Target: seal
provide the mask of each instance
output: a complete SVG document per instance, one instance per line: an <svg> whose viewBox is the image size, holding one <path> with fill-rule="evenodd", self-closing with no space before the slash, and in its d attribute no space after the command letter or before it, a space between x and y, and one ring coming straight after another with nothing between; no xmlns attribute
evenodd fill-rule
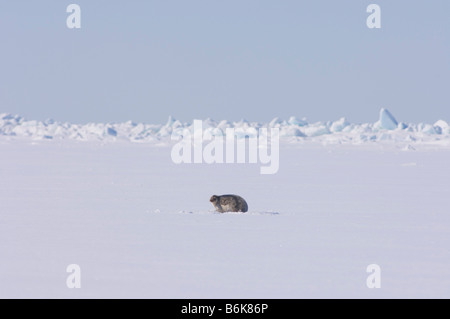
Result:
<svg viewBox="0 0 450 319"><path fill-rule="evenodd" d="M217 211L221 213L228 212L248 212L248 207L247 203L241 196L231 194L221 195L222 196L214 195L210 198L210 201L214 206Z"/></svg>

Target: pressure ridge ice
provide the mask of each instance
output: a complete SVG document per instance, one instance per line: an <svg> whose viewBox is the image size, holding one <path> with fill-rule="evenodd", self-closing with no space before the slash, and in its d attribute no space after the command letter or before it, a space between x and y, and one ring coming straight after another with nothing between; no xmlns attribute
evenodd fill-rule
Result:
<svg viewBox="0 0 450 319"><path fill-rule="evenodd" d="M221 130L223 131L227 128L235 128L237 138L246 136L247 132L254 132L263 127L280 129L280 138L291 142L300 141L314 141L334 143L350 143L355 144L380 141L404 142L413 143L419 142L450 145L450 127L446 121L439 120L433 124L417 123L419 124L398 122L388 110L384 108L380 110L379 119L374 123L351 123L345 118L341 118L335 121L309 123L306 119L299 119L293 116L286 120L276 118L268 123L251 122L244 120L238 122L216 121L210 118L203 120L203 130L215 135ZM119 123L101 123L75 124L50 120L43 121L27 120L21 116L4 113L0 115L0 138L28 138L41 140L64 139L103 141L127 140L133 142L153 142L157 143L169 141L173 131L181 128L193 131L193 121L184 124L170 116L166 124L157 124L135 123L131 121Z"/></svg>

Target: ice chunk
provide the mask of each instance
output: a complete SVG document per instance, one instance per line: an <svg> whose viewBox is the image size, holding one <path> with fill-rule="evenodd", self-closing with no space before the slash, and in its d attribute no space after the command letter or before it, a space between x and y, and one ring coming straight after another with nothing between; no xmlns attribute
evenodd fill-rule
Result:
<svg viewBox="0 0 450 319"><path fill-rule="evenodd" d="M318 136L331 133L330 132L329 129L323 124L319 122L312 125L307 126L304 131L307 136L312 137Z"/></svg>
<svg viewBox="0 0 450 319"><path fill-rule="evenodd" d="M401 122L399 123L398 124L398 129L403 130L409 127L408 126L406 123Z"/></svg>
<svg viewBox="0 0 450 319"><path fill-rule="evenodd" d="M350 124L346 119L347 118L343 117L342 118L332 123L330 127L330 131L333 132L341 132L344 128Z"/></svg>
<svg viewBox="0 0 450 319"><path fill-rule="evenodd" d="M442 120L439 120L434 123L434 128L438 134L448 134L450 131L450 127L448 123L446 121Z"/></svg>
<svg viewBox="0 0 450 319"><path fill-rule="evenodd" d="M212 128L218 127L217 126L217 122L212 119L208 117L209 118L204 119L202 123L203 129Z"/></svg>
<svg viewBox="0 0 450 319"><path fill-rule="evenodd" d="M419 126L420 131L427 134L439 134L435 129L435 127L429 124L426 124L420 123ZM439 131L441 131L440 129Z"/></svg>
<svg viewBox="0 0 450 319"><path fill-rule="evenodd" d="M110 127L107 127L106 133L109 135L113 136L117 136L117 132L114 128Z"/></svg>
<svg viewBox="0 0 450 319"><path fill-rule="evenodd" d="M174 118L172 115L170 115L167 122L166 122L165 126L168 127L172 127L174 128L182 126L182 123Z"/></svg>
<svg viewBox="0 0 450 319"><path fill-rule="evenodd" d="M303 126L307 125L308 123L305 119L301 119L301 120L296 118L295 116L291 116L288 121L288 123L292 125Z"/></svg>
<svg viewBox="0 0 450 319"><path fill-rule="evenodd" d="M0 119L7 120L15 119L13 118L15 117L11 114L7 113L3 113L1 114L0 115Z"/></svg>
<svg viewBox="0 0 450 319"><path fill-rule="evenodd" d="M434 126L438 126L442 128L443 129L447 128L448 126L449 128L449 124L445 121L443 120L439 120L435 122L434 125Z"/></svg>
<svg viewBox="0 0 450 319"><path fill-rule="evenodd" d="M281 126L279 125L283 123L283 122L279 117L275 117L269 124L269 127L276 127Z"/></svg>
<svg viewBox="0 0 450 319"><path fill-rule="evenodd" d="M397 128L398 127L398 123L396 119L394 117L387 109L383 108L380 111L379 125L380 127L381 128L389 130L393 130Z"/></svg>
<svg viewBox="0 0 450 319"><path fill-rule="evenodd" d="M437 135L438 134L442 134L442 128L439 126L435 126L433 127Z"/></svg>
<svg viewBox="0 0 450 319"><path fill-rule="evenodd" d="M301 137L305 137L307 136L298 129L298 128L290 126L290 127L283 128L280 133L280 136L287 136L285 137L292 136Z"/></svg>

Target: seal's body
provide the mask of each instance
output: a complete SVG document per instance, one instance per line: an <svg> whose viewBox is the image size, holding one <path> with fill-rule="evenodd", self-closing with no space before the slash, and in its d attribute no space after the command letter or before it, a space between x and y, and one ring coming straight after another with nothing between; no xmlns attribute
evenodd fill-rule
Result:
<svg viewBox="0 0 450 319"><path fill-rule="evenodd" d="M245 200L241 197L237 195L227 194L229 195L225 195L217 196L219 195L214 195L210 198L210 202L213 204L217 211L221 213L228 212L248 212L248 206Z"/></svg>

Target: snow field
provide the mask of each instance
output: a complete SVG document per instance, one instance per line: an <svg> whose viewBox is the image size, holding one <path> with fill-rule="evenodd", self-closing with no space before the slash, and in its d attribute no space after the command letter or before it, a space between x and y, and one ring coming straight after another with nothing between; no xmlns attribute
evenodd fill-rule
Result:
<svg viewBox="0 0 450 319"><path fill-rule="evenodd" d="M403 151L403 144L323 145L319 143L281 143L279 173L272 175L259 175L259 164L174 164L170 157L170 146L124 142L89 142L19 139L14 141L0 140L0 181L0 298L45 298L308 298L312 297L365 298L448 298L450 283L449 217L450 193L448 162L450 150L440 147ZM246 214L216 214L208 200L211 194L235 193L244 197L250 206ZM75 263L81 267L81 289L69 289L66 285L66 266ZM381 266L381 289L368 289L366 266L374 263Z"/></svg>

